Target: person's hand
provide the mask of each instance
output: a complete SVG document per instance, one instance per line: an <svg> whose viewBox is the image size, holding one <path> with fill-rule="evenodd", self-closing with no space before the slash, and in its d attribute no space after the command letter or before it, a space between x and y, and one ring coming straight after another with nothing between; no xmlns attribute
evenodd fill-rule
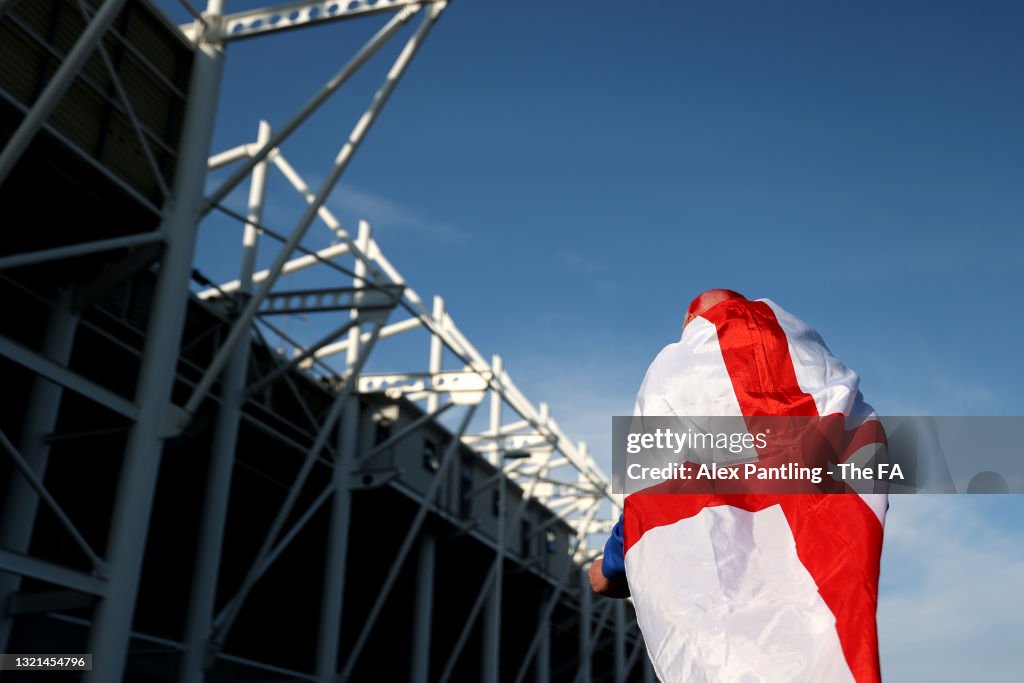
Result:
<svg viewBox="0 0 1024 683"><path fill-rule="evenodd" d="M613 581L605 577L602 571L602 559L597 559L591 565L588 571L588 576L591 587L594 592L605 597L616 598L626 598L630 596L630 591L627 583L623 581Z"/></svg>

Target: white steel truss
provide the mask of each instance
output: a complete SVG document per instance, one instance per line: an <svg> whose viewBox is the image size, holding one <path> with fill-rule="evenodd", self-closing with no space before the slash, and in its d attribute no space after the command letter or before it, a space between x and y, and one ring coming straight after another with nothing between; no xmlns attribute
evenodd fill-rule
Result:
<svg viewBox="0 0 1024 683"><path fill-rule="evenodd" d="M0 568L11 575L37 578L99 597L88 646L98 666L85 677L90 681L120 681L130 638L148 638L130 629L163 442L186 431L204 404L217 403L216 422L184 640L170 644L182 652L180 681L201 681L214 660L243 661L223 646L254 587L318 510L328 508L330 521L315 672L295 672L268 665L262 668L303 680L348 681L405 561L415 552L422 581L428 581L432 541L420 532L429 513L440 513L434 499L459 446L470 448L499 468L496 479L477 488L496 487L501 518L515 525L530 500L544 505L574 529L573 564L553 585L537 631L515 681L524 680L533 665L547 672L551 615L564 596L578 590L581 655L577 680L590 681L589 658L613 609L610 603L593 624L585 574L571 576L601 551L592 541L608 533L622 506L585 444L568 438L545 403L534 405L516 385L499 356L484 357L458 327L440 295L427 304L386 257L365 220L353 238L325 203L447 3L443 0L370 0L301 2L225 15L225 0L209 0L204 13L190 8L196 20L181 28L196 50L177 170L172 182L165 183L108 55L101 54L167 202L159 231L1 257L0 271L56 262L63 259L156 243L163 246L154 299L134 399L128 401L67 368L76 322L72 307L57 305L50 327L51 345L38 353L0 335L0 353L39 376L30 417L36 437L52 432L63 389L80 394L131 420L106 555L97 555L43 484L46 448L15 446L0 432L0 443L22 476L4 513L29 520L1 540ZM287 121L276 127L261 121L256 139L211 156L211 138L226 47L233 41L373 14L390 14L383 26ZM217 610L217 583L234 455L245 402L265 385L276 384L295 392L291 374L305 373L333 389L336 397L325 415L303 406L313 435L312 445L293 443L303 462L238 591ZM405 438L417 425L462 411L455 437L440 458L434 484L418 498L418 508L367 617L347 651L339 648L352 491L398 482L396 472L366 470L366 463L379 451ZM369 104L344 141L321 185L312 190L281 151L291 135L408 22L420 19ZM82 3L88 26L0 154L0 183L7 177L66 91L100 42L126 0L104 0L95 11ZM480 539L494 549L494 559L439 680L449 680L474 624L483 619L483 682L498 683L506 524L499 524L497 539ZM186 307L191 296L229 311L234 321L209 366L201 369L184 404L171 403ZM238 220L242 227L240 277L191 293L188 287L200 221L213 210ZM367 452L358 450L355 402L359 394L377 394L421 404L424 418ZM40 501L55 514L92 565L91 575L27 556L27 538ZM279 233L263 223L263 207L270 170L275 168L307 205L290 230ZM423 339L423 363L389 372L363 372L376 346L419 333ZM295 339L274 325L275 316L348 312L348 321L317 339ZM615 681L624 681L644 644L614 607ZM281 340L276 369L252 384L247 377L251 336ZM331 466L332 480L313 501L298 509L300 492L317 462ZM429 599L417 601L414 658L421 663L429 646ZM283 289L288 277L314 269L330 274L331 287ZM303 240L318 219L337 243L317 251L303 246ZM239 214L223 204L230 191L249 181L248 211ZM268 268L256 271L257 248L269 238L282 243ZM225 181L208 195L203 191L207 170L233 167ZM513 510L505 510L505 477L523 489L523 499ZM475 410L486 401L490 412L486 430L469 432ZM0 586L6 593L18 589L16 580ZM0 19L13 3L0 1ZM626 656L627 630L633 644Z"/></svg>

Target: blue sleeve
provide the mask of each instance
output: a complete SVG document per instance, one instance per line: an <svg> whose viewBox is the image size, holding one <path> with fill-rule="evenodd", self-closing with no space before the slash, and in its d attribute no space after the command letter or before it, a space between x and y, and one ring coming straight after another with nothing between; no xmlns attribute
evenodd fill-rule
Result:
<svg viewBox="0 0 1024 683"><path fill-rule="evenodd" d="M623 526L623 518L621 514L618 522L613 528L611 535L606 543L602 563L602 572L607 580L625 582L626 578L624 563Z"/></svg>

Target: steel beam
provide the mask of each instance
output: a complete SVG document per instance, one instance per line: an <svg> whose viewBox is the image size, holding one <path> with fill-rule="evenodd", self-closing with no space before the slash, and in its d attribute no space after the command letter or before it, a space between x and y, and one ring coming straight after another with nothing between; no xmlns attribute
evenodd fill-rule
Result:
<svg viewBox="0 0 1024 683"><path fill-rule="evenodd" d="M383 328L380 333L380 338L383 339L394 336L421 327L422 323L419 318L411 317L388 325ZM347 339L331 344L329 344L317 350L314 355L315 358L320 359L336 354L347 351L350 343ZM364 341L368 338L365 332L360 336L360 341Z"/></svg>
<svg viewBox="0 0 1024 683"><path fill-rule="evenodd" d="M95 573L100 573L105 569L103 561L99 558L71 520L46 488L43 483L41 478L13 445L2 431L0 431L0 448L7 451L14 462L15 468L31 489L36 495L50 510L64 529L72 538L89 560Z"/></svg>
<svg viewBox="0 0 1024 683"><path fill-rule="evenodd" d="M645 653L645 644L642 636L637 628L637 632L634 644L632 650L629 655L625 665L625 671L628 679L641 655ZM630 627L638 627L637 623L633 621Z"/></svg>
<svg viewBox="0 0 1024 683"><path fill-rule="evenodd" d="M320 683L333 683L338 672L338 645L340 640L342 624L341 620L345 599L345 578L347 573L349 525L352 514L352 498L351 477L358 439L359 411L359 397L351 391L347 399L349 404L341 423L337 457L331 475L332 499L324 571L324 586L321 598L321 614L316 644L316 680Z"/></svg>
<svg viewBox="0 0 1024 683"><path fill-rule="evenodd" d="M361 463L370 459L374 456L385 451L404 439L416 432L425 424L435 420L443 413L455 405L454 401L443 405L433 412L423 415L407 425L401 430L384 441L376 445L368 451L357 456L356 462Z"/></svg>
<svg viewBox="0 0 1024 683"><path fill-rule="evenodd" d="M565 581L571 577L571 570L575 567L574 563L568 562L561 580L554 587L542 611L540 618L550 623L551 617L565 588ZM537 633L530 644L517 672L514 683L523 683L529 669L529 665L541 646L541 634Z"/></svg>
<svg viewBox="0 0 1024 683"><path fill-rule="evenodd" d="M392 398L397 398L421 392L436 393L448 393L453 401L459 404L475 404L481 400L487 389L487 379L476 372L447 371L435 374L427 373L410 373L368 374L359 378L359 393L382 392Z"/></svg>
<svg viewBox="0 0 1024 683"><path fill-rule="evenodd" d="M506 513L505 488L508 484L503 475L512 473L504 468L500 469L496 479L502 499L497 541L493 543L496 558L460 639L460 644L447 661L443 678L450 676L459 651L486 601L488 616L480 625L485 636L482 680L496 682L501 663L502 573L505 565L506 535L510 523L514 527L527 498L546 500L557 493L576 498L578 503L555 513L574 524L578 542L577 560L581 560L587 549L587 536L604 528L604 521L597 521L598 503L607 497L607 482L582 444L578 446L568 440L541 404L539 412L515 386L499 364L495 372L457 328L438 297L432 311L426 311L422 298L407 288L399 304L414 317L383 328L375 324L372 332L363 332L357 324L349 331L349 339L338 343L311 349L305 342L293 344L300 354L299 360L283 367L303 366L318 363L318 357L344 350L349 356L349 365L337 402L331 406L322 425L313 425L318 434L309 434L311 449L291 442L291 445L306 453L306 460L296 481L300 489L313 460L324 462L323 454L330 452L335 470L331 483L300 518L300 522L287 529L274 523L266 539L268 545L260 551L243 583L243 587L216 620L211 622L211 609L190 608L190 618L196 620L182 649L193 664L183 667L182 680L201 680L203 665L211 661L204 649L207 640L211 641L210 656L219 656L225 660L243 662L242 658L216 651L245 601L249 588L287 547L297 530L319 507L331 500L331 532L328 541L317 662L317 680L334 682L338 662L337 644L351 642L347 628L342 641L341 615L346 581L344 582L349 518L352 506L347 498L353 485L352 473L359 463L380 450L374 449L359 458L354 446L342 445L360 430L357 410L350 408L358 399L354 392L367 390L383 376L359 376L365 354L358 354L364 342L371 348L376 340L423 326L431 333L427 373L410 373L403 376L406 382L390 394L400 394L410 400L426 400L427 414L422 419L427 422L443 410L460 402L473 405L486 390L492 390L492 418L497 412L497 426L489 434L481 435L485 443L494 442L480 450L494 462L501 451L497 440L507 436L523 439L530 448L540 448L545 456L544 464L526 466L517 481L523 483L527 492L512 518ZM306 200L308 207L290 237L281 237L266 229L267 236L279 237L285 244L272 268L255 275L252 267L243 266L243 277L221 289L239 293L244 308L243 320L234 326L228 341L219 351L218 358L199 384L189 401L190 412L194 413L218 375L223 369L218 423L237 411L234 421L236 431L241 408L229 405L230 388L235 381L230 378L242 368L242 382L245 382L244 363L239 363L238 357L248 352L249 344L242 337L252 329L252 322L267 323L255 317L273 308L274 298L285 299L310 292L269 293L275 279L290 272L324 263L337 271L345 272L340 266L327 260L346 253L353 253L360 279L378 283L378 276L390 278L395 285L405 284L397 270L387 262L376 243L369 239L360 239L358 245L342 229L340 223L322 204L432 23L446 4L439 0L424 0L424 2L377 0L377 2L358 0L352 4L346 2L301 2L265 10L255 10L227 17L220 17L220 1L211 2L212 12L199 21L205 29L195 31L201 51L210 49L220 36L228 40L343 18L340 16L400 9L398 14L276 134L262 135L255 144L247 144L203 161L203 168L245 159L209 201L182 212L172 204L166 214L191 214L193 226L195 217L203 215L252 170L254 177L273 161ZM378 94L340 151L330 177L313 195L280 154L278 145L347 79L372 54L391 37L411 15L425 7L427 16L394 65ZM165 401L161 421L154 418L155 410L148 405L154 394L143 400L142 383L136 397L140 408L124 399L120 409L145 425L136 425L129 440L129 453L126 455L126 478L133 475L133 481L151 482L149 475L159 461L159 437L166 434L167 416L175 408ZM429 627L430 604L422 604L431 595L422 587L429 582L428 568L422 564L428 551L423 550L424 541L417 525L422 526L424 520L417 517L406 539L421 544L419 582L414 616L415 631L413 660L409 671L411 680L423 680L429 670ZM535 671L538 681L550 679L550 615L563 589L558 583L538 623L538 633L520 670L518 680L524 677L526 671ZM343 243L313 254L301 245L302 235L316 217L320 217ZM342 678L349 676L395 579L389 573L370 618L356 640L342 673ZM124 558L137 552L145 541L145 521L126 524L115 520L115 526L130 526L137 531L121 544L122 555L117 558L118 565L130 569L133 560ZM196 558L196 591L212 596L209 585L211 575L215 583L217 560L201 552L203 559ZM616 610L615 681L622 680L624 667L627 675L639 651L635 644L625 664L620 639L623 638L619 612ZM58 249L0 258L0 267L14 267L64 257ZM61 382L77 382L74 376L59 364L40 364L38 354L24 356L30 367L42 368L45 377L58 377ZM176 360L176 354L170 352L170 344L163 344L164 353L150 352L150 346L159 346L152 340L152 324L144 363L144 374L159 375L159 370L145 369L146 366ZM147 519L149 509L137 494L126 495L124 478L118 500L119 514L128 509ZM391 484L423 505L418 515L438 514L446 519L452 519L426 496L421 498L402 488L403 481ZM245 258L253 256L255 251L249 250L250 239L254 245L256 236L265 229L250 210L244 239ZM214 476L211 462L210 488L220 492L216 495L218 506L227 503L225 482L230 483L230 464L225 478ZM443 373L443 355L446 346L468 368L466 372ZM572 482L559 481L546 473L559 465L570 466L580 476ZM98 611L106 626L98 623L94 629L94 639L101 630L109 630L109 624L118 620L103 614L111 611L114 600L105 600ZM215 532L202 531L199 545L212 547L215 556L219 551L220 542ZM500 424L502 405L505 403L521 420L504 427ZM600 624L588 634L588 648L580 651L580 659L589 661L588 650L592 651L601 629ZM248 282L264 283L256 297L245 297L244 274L248 270ZM86 386L85 393L103 403L109 398L102 388ZM510 566L520 563L544 581L553 582L517 557L509 558ZM152 456L142 464L129 465L128 456L142 452ZM100 244L72 245L69 255L74 256ZM479 530L469 531L475 539L491 547L492 539L480 534ZM281 674L303 679L315 678L306 673L278 671ZM439 409L440 393L450 393L452 402ZM341 442L337 451L328 448L325 439L339 438ZM223 296L215 287L202 293L203 298ZM565 572L572 572L577 567L565 557ZM408 549L399 553L395 566L400 568ZM287 260L294 250L306 253L301 258ZM124 539L123 529L111 532L111 541L116 537ZM337 381L340 380L333 368L320 364ZM164 267L180 266L181 259L165 262ZM150 388L164 386L150 377L147 384ZM278 511L289 519L289 502ZM132 236L129 239L163 239L163 232L154 238ZM0 338L0 353L11 348ZM165 314L166 297L160 304L160 316ZM180 246L181 240L177 236L180 232L168 233ZM293 312L304 310L302 307L281 306ZM122 570L120 575L130 579L138 577ZM188 145L195 141L188 133L183 138ZM242 28L228 29L236 19ZM91 680L103 680L101 674L91 674ZM533 434L515 434L532 427ZM260 663L244 660L247 665L261 666ZM129 581L133 601L135 584ZM179 232L185 221L178 216ZM578 494L587 494L586 500L579 501ZM123 624L124 600L120 598ZM451 446L460 449L459 438ZM552 458L553 450L558 450L559 458ZM232 447L223 447L224 452L234 452ZM175 180L175 194L178 192L179 179ZM473 380L467 391L464 381ZM206 587L200 590L199 583L206 581ZM367 306L360 307L361 312L369 312ZM262 296L266 301L253 305ZM458 378L459 385L447 381ZM394 442L405 435L392 436ZM366 305L366 292L360 295ZM111 248L125 245L118 241ZM362 356L359 362L353 362L354 357ZM333 427L341 421L338 432ZM215 442L221 437L219 427ZM534 455L535 464L541 454ZM543 533L543 525L535 533ZM165 228L172 223L165 219ZM161 329L173 330L173 325ZM163 428L153 426L158 421ZM150 435L141 438L139 432Z"/></svg>
<svg viewBox="0 0 1024 683"><path fill-rule="evenodd" d="M613 625L613 683L627 683L627 668L625 642L625 600L615 600L613 607L614 612Z"/></svg>
<svg viewBox="0 0 1024 683"><path fill-rule="evenodd" d="M436 331L431 333L428 363L428 370L431 376L435 376L443 371L443 355L444 345L440 336ZM444 318L444 301L442 297L436 295L433 301L432 320L435 326L441 325ZM428 412L432 412L438 408L439 396L432 392L427 398L426 408Z"/></svg>
<svg viewBox="0 0 1024 683"><path fill-rule="evenodd" d="M317 252L317 256L305 255L287 262L282 269L282 276L306 269L321 263L323 259L331 259L348 253L349 249L348 244L339 244L327 247ZM199 292L198 297L204 300L215 299L240 290L240 280L233 280ZM259 283L266 279L269 272L268 270L262 270L253 274L252 283Z"/></svg>
<svg viewBox="0 0 1024 683"><path fill-rule="evenodd" d="M424 531L418 542L417 558L416 587L413 609L413 623L412 650L410 660L410 683L428 683L429 676L433 606L435 556L435 542L433 534L429 531Z"/></svg>
<svg viewBox="0 0 1024 683"><path fill-rule="evenodd" d="M89 380L59 364L3 336L0 336L0 354L47 380L71 390L125 417L134 418L138 415L138 409L131 401Z"/></svg>
<svg viewBox="0 0 1024 683"><path fill-rule="evenodd" d="M217 416L207 475L187 619L184 654L179 669L179 682L184 683L198 683L203 680L205 670L212 662L208 648L212 625L231 481L249 362L250 344L243 344L229 364L223 377L221 401ZM264 162L254 168L250 186L248 214L249 221L244 228L239 294L245 299L251 291L259 233L255 226L261 222L266 189L267 168ZM261 121L258 129L257 145L269 139L271 131L268 123Z"/></svg>
<svg viewBox="0 0 1024 683"><path fill-rule="evenodd" d="M591 629L592 617L592 595L586 570L582 566L578 571L580 589L579 594L579 607L580 613L578 635L577 674L574 680L578 683L592 683L591 656L593 646Z"/></svg>
<svg viewBox="0 0 1024 683"><path fill-rule="evenodd" d="M279 150L273 150L269 157L274 165L297 192L308 203L314 203L315 195L299 174L288 162ZM320 219L333 234L344 242L341 244L348 248L352 246L349 236L342 226L340 222L327 206L321 204L317 214ZM396 278L395 282L399 282Z"/></svg>
<svg viewBox="0 0 1024 683"><path fill-rule="evenodd" d="M396 581L406 558L412 547L418 534L430 511L431 506L444 480L444 475L459 449L459 438L469 425L477 405L468 406L465 416L442 457L441 462L406 534L374 603L365 619L361 630L338 677L341 683L347 683L350 679L355 666L388 596Z"/></svg>
<svg viewBox="0 0 1024 683"><path fill-rule="evenodd" d="M646 646L644 647L646 656L644 658L642 671L644 683L657 683L657 677L653 665L651 661L649 652L646 652Z"/></svg>
<svg viewBox="0 0 1024 683"><path fill-rule="evenodd" d="M561 576L554 586L552 593L542 611L540 619L549 623L554 610L561 595L565 588L565 582L571 575L571 571L577 565L567 560ZM541 640L542 633L538 631L531 642L521 662L514 681L520 683L525 679L530 663L542 645ZM528 498L524 496L519 505L515 519L518 519L520 513L525 509ZM543 474L547 469L547 464L551 459L551 453L548 453L538 472ZM531 495L536 482L531 482L526 494Z"/></svg>
<svg viewBox="0 0 1024 683"><path fill-rule="evenodd" d="M98 577L19 553L0 548L0 571L10 572L92 595L103 596L107 590L108 582Z"/></svg>
<svg viewBox="0 0 1024 683"><path fill-rule="evenodd" d="M499 683L501 648L501 619L506 528L508 521L506 513L506 494L507 484L503 479L497 482L498 490L498 507L496 543L495 576L486 608L483 625L481 663L481 682L486 683ZM500 434L503 399L498 390L492 390L491 395L489 422L489 433L496 435ZM494 377L500 377L502 373L502 360L500 356L495 355L492 360L491 370ZM492 462L500 466L503 453L500 449L492 458Z"/></svg>
<svg viewBox="0 0 1024 683"><path fill-rule="evenodd" d="M321 339L313 344L311 348L305 348L292 358L284 362L279 363L274 369L247 387L246 392L247 396L255 396L265 386L271 383L279 377L288 377L288 373L296 369L313 356L315 349L323 346L361 324L355 319L350 319Z"/></svg>
<svg viewBox="0 0 1024 683"><path fill-rule="evenodd" d="M225 341L185 406L187 412L194 413L259 311L260 306L281 273L284 265L304 236L317 213L339 180L398 83L444 7L444 3L438 3L432 6L393 64L385 80L335 158L334 163L320 187L313 203L309 204L273 263L267 278L242 312Z"/></svg>
<svg viewBox="0 0 1024 683"><path fill-rule="evenodd" d="M353 385L352 379L358 375L376 340L376 331L379 331L380 324L374 325L375 332L366 348L350 371L350 376L338 389L338 393L312 445L307 451L305 459L286 497L272 523L255 558L238 591L214 620L215 630L211 640L214 647L219 648L223 643L247 597L261 574L260 566L274 547L275 540L282 529L300 494L302 488L321 452L325 447L337 423L347 413Z"/></svg>
<svg viewBox="0 0 1024 683"><path fill-rule="evenodd" d="M91 609L96 604L96 596L67 589L50 590L14 593L6 601L6 615L41 614Z"/></svg>
<svg viewBox="0 0 1024 683"><path fill-rule="evenodd" d="M358 458L358 435L360 420L360 402L356 391L351 389L357 385L358 374L371 348L360 346L360 309L350 310L351 328L349 332L350 345L347 352L346 365L352 374L348 378L347 406L340 427L339 442L331 482L333 493L325 555L325 565L315 668L317 679L320 683L333 683L338 669L338 650L341 631L352 505L351 476ZM352 284L357 290L366 285L367 263L357 259ZM369 223L360 223L360 230L357 240L360 248L365 248L372 236ZM373 328L378 335L384 320ZM361 295L353 296L354 301L361 299Z"/></svg>
<svg viewBox="0 0 1024 683"><path fill-rule="evenodd" d="M162 232L148 232L120 237L104 239L12 255L0 258L0 270L4 270L52 261L81 256L122 248L157 242L163 238Z"/></svg>
<svg viewBox="0 0 1024 683"><path fill-rule="evenodd" d="M34 379L28 396L26 412L19 441L20 451L32 473L40 480L44 479L49 457L50 443L45 438L55 431L63 391L62 387L37 375ZM13 475L8 485L0 523L0 546L19 553L28 552L40 498L26 478ZM49 317L41 355L59 366L65 366L69 360L79 320L71 309L71 292L63 291L55 301ZM9 597L21 587L21 577L14 574L0 574L0 605L4 604ZM0 652L6 652L13 619L0 611Z"/></svg>
<svg viewBox="0 0 1024 683"><path fill-rule="evenodd" d="M216 154L208 158L208 170L215 170L227 165L234 163L242 159L250 156L250 145L243 144Z"/></svg>
<svg viewBox="0 0 1024 683"><path fill-rule="evenodd" d="M574 683L586 683L584 676L591 672L593 653L601 640L601 633L612 611L613 604L619 602L615 600L606 600L602 606L596 625L594 625L588 640L589 650L578 654L579 658L586 663L586 667L578 668ZM593 596L584 570L585 585L582 587L582 591L590 600L588 609L591 615L593 614L592 600Z"/></svg>
<svg viewBox="0 0 1024 683"><path fill-rule="evenodd" d="M259 163L278 147L300 126L396 33L411 17L418 10L418 6L404 9L397 14L383 27L316 93L307 101L291 119L276 129L276 133L261 147L250 154L250 159L234 171L204 203L203 214L208 212L228 195L252 170Z"/></svg>
<svg viewBox="0 0 1024 683"><path fill-rule="evenodd" d="M493 562L481 585L476 599L465 621L457 641L451 650L438 683L448 683L457 663L458 658L468 639L474 624L490 593L490 588L494 579L497 563Z"/></svg>
<svg viewBox="0 0 1024 683"><path fill-rule="evenodd" d="M551 679L551 629L550 616L546 611L542 611L538 619L538 624L536 637L538 640L538 645L536 657L534 663L535 677L536 683L550 683Z"/></svg>
<svg viewBox="0 0 1024 683"><path fill-rule="evenodd" d="M225 17L222 34L225 41L231 41L318 24L334 22L374 13L389 11L431 2L436 0L377 0L372 2L367 0L320 0L312 2L294 2L278 6L237 13Z"/></svg>
<svg viewBox="0 0 1024 683"><path fill-rule="evenodd" d="M108 540L109 579L117 587L97 607L88 647L100 665L84 676L87 683L122 680L138 586L163 444L167 416L187 302L194 249L223 66L222 46L203 40L197 47L193 62L190 91L182 135L182 148L173 185L173 198L168 204L161 224L167 243L153 298L136 393L139 416L128 436ZM207 15L216 17L222 13L224 0L208 0Z"/></svg>
<svg viewBox="0 0 1024 683"><path fill-rule="evenodd" d="M394 307L401 295L404 288L400 285L391 285L383 284L364 291L359 289L338 287L284 291L275 292L266 296L259 312L261 316L285 314L328 312L350 310L357 307L363 311L390 309ZM354 298L357 293L361 295L358 304Z"/></svg>

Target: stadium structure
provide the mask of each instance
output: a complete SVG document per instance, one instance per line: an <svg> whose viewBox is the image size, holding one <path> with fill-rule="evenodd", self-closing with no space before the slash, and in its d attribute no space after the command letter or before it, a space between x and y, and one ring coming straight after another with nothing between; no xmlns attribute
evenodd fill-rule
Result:
<svg viewBox="0 0 1024 683"><path fill-rule="evenodd" d="M486 359L460 331L440 297L424 300L385 256L365 220L349 233L325 203L445 7L445 1L366 0L295 3L269 9L227 13L223 0L210 0L204 12L181 0L195 20L179 28L148 0L0 0L0 292L0 361L6 404L0 423L0 653L92 655L89 671L3 671L2 680L171 681L573 681L654 681L630 602L592 598L584 573L622 505L584 445L569 439L544 404L534 405L517 387L497 356ZM253 122L254 141L210 154L225 52L236 41L357 18L378 28L337 73L284 123ZM406 41L318 187L311 189L285 156L290 135L395 36ZM195 268L196 236L211 213L238 221L237 279L217 283ZM282 231L262 222L267 182L274 173L305 199L305 209ZM299 314L320 321L316 339L290 332L282 321ZM307 232L327 229L334 242L322 249L308 248ZM248 205L235 211L227 200L233 189L248 187ZM422 352L381 353L402 338ZM392 372L376 371L375 357L402 364ZM274 254L268 267L257 269L257 248ZM206 181L214 168L226 177L210 192Z"/></svg>

